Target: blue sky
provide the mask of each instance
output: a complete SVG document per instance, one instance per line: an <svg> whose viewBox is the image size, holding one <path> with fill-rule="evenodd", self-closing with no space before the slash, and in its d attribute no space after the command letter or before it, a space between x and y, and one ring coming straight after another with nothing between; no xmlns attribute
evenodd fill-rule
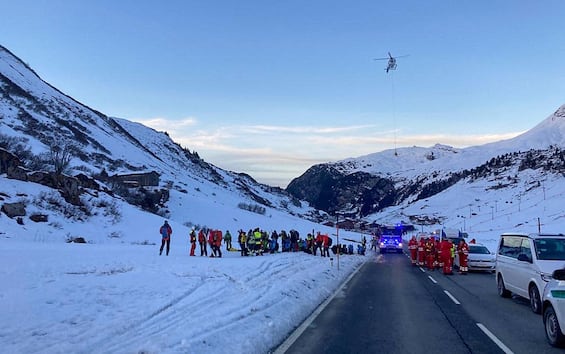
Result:
<svg viewBox="0 0 565 354"><path fill-rule="evenodd" d="M283 187L313 164L358 156L402 146L430 146L436 143L464 147L512 137L535 126L565 102L565 47L565 1L478 0L442 1L254 1L106 1L21 0L0 2L0 43L30 65L44 80L87 105L106 114L140 122L168 133L173 139L219 167L249 174L261 182ZM398 59L397 71L385 73L386 61L373 61L390 53L410 56Z"/></svg>

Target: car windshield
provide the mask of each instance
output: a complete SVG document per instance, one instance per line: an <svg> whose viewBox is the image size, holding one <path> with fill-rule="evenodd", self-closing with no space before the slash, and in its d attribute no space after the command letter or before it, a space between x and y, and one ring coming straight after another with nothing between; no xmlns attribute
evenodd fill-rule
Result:
<svg viewBox="0 0 565 354"><path fill-rule="evenodd" d="M469 250L469 253L476 254L490 254L490 252L487 247L483 246L471 246Z"/></svg>
<svg viewBox="0 0 565 354"><path fill-rule="evenodd" d="M542 260L565 260L565 238L541 238L533 240L534 242L537 259Z"/></svg>

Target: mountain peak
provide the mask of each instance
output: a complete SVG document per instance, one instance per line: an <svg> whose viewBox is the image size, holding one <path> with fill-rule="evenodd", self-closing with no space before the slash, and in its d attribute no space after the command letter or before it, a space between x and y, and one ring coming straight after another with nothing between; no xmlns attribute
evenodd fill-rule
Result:
<svg viewBox="0 0 565 354"><path fill-rule="evenodd" d="M508 141L519 146L522 150L535 149L545 149L552 145L563 146L565 145L565 105L562 105L551 115L531 129L524 133Z"/></svg>

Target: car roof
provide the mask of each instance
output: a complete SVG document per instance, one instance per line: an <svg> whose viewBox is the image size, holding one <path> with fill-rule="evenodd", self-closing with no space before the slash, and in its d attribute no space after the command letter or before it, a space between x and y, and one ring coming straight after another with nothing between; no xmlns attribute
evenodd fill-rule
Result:
<svg viewBox="0 0 565 354"><path fill-rule="evenodd" d="M500 235L502 236L500 237L507 236L511 236L528 237L533 239L542 238L552 237L559 238L564 238L565 236L563 233L558 233L560 234L554 233L529 233L531 234L523 233L504 233Z"/></svg>

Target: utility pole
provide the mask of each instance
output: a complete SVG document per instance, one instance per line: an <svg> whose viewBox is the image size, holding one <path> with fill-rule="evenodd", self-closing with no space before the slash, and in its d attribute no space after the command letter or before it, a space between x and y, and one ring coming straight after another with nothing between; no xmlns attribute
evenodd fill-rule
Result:
<svg viewBox="0 0 565 354"><path fill-rule="evenodd" d="M336 214L336 228L337 246L337 269L339 272L340 268L340 256L341 246L339 242L339 214Z"/></svg>

